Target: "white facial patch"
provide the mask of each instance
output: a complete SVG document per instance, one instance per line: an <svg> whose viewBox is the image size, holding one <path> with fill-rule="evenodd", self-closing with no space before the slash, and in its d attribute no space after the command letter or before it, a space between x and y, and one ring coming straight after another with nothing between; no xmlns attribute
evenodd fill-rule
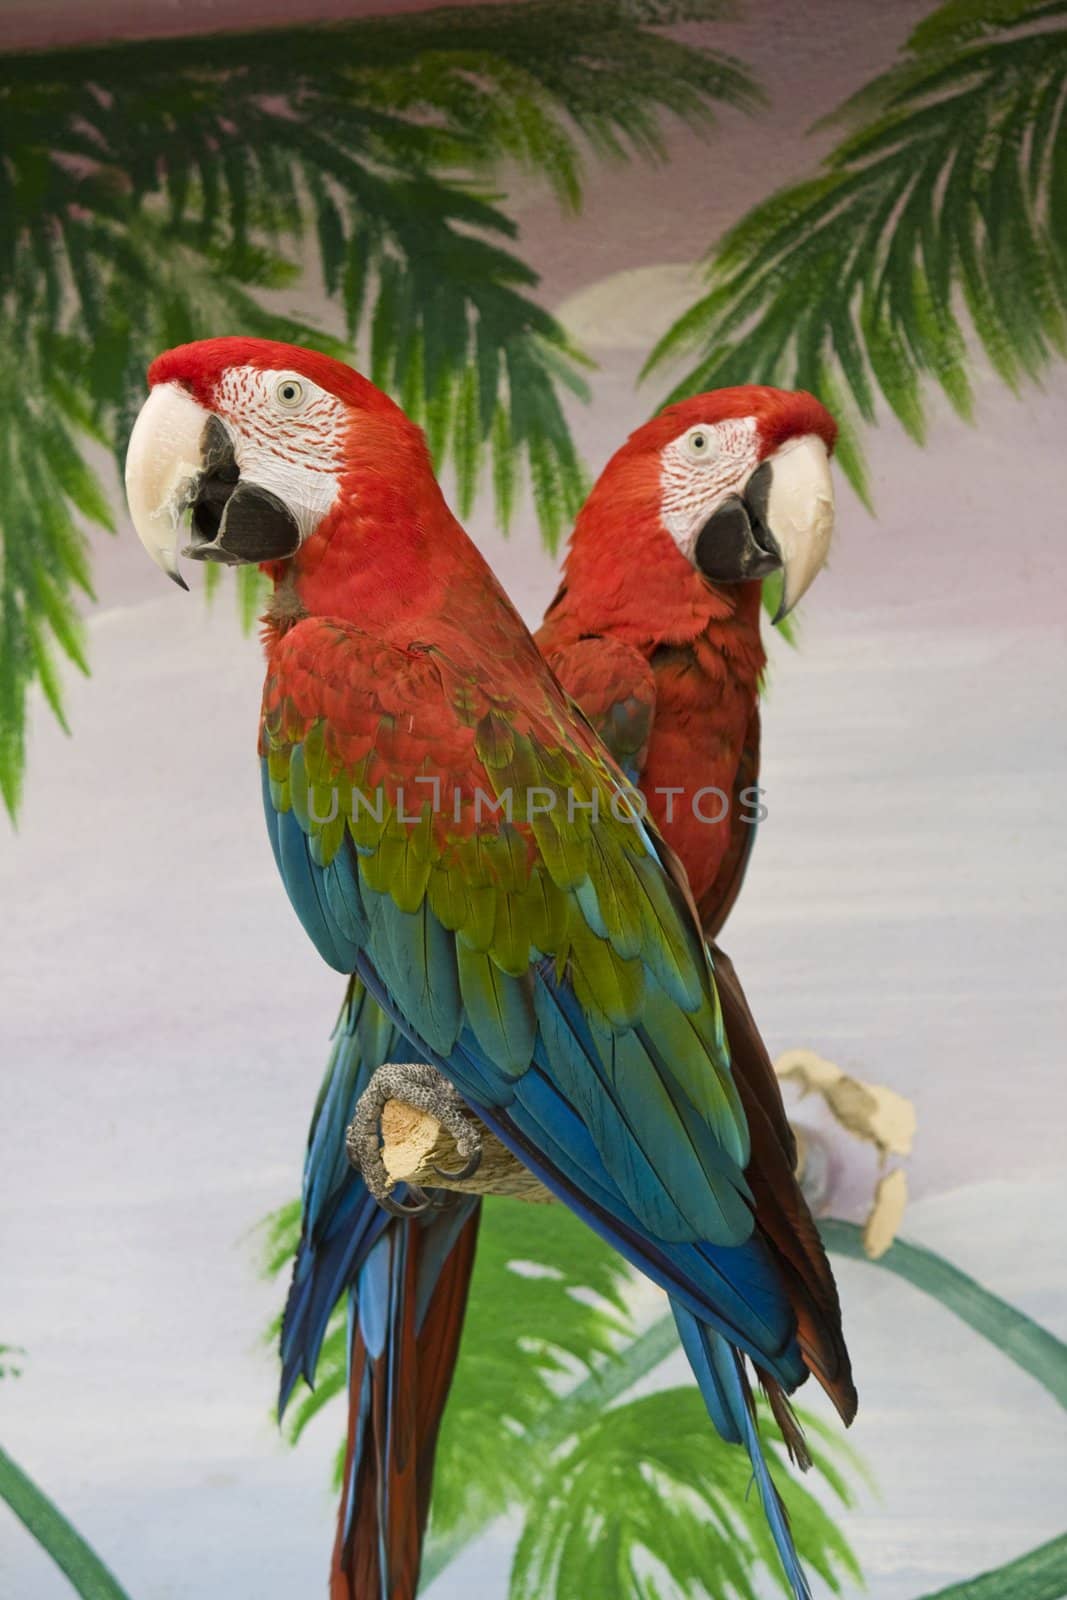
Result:
<svg viewBox="0 0 1067 1600"><path fill-rule="evenodd" d="M244 482L270 490L292 511L303 540L311 534L336 501L340 486L339 477L344 461L348 414L343 402L296 372L240 367L225 371L216 388L213 407L226 424L233 442L237 466Z"/></svg>
<svg viewBox="0 0 1067 1600"><path fill-rule="evenodd" d="M756 420L750 417L691 427L664 448L661 455L662 521L682 552L689 558L696 539L709 518L728 496L741 493L760 460Z"/></svg>

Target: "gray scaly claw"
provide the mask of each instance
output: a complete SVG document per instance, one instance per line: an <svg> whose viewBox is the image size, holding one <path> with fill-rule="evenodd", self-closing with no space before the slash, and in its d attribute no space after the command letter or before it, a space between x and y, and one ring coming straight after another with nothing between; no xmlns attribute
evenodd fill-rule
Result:
<svg viewBox="0 0 1067 1600"><path fill-rule="evenodd" d="M456 1170L434 1169L449 1182L473 1177L482 1159L481 1133L452 1084L433 1068L425 1063L396 1063L383 1065L373 1075L357 1105L346 1135L346 1149L350 1163L359 1170L368 1189L381 1206L394 1215L409 1216L423 1212L434 1202L426 1192L415 1185L403 1185L406 1198L402 1201L393 1198L395 1184L383 1163L381 1149L381 1114L387 1102L395 1099L433 1117L452 1137L464 1164Z"/></svg>
<svg viewBox="0 0 1067 1600"><path fill-rule="evenodd" d="M402 1201L393 1198L392 1193L374 1195L379 1205L391 1215L403 1218L417 1216L426 1212L435 1203L431 1195L416 1185L403 1185L404 1193L408 1198Z"/></svg>

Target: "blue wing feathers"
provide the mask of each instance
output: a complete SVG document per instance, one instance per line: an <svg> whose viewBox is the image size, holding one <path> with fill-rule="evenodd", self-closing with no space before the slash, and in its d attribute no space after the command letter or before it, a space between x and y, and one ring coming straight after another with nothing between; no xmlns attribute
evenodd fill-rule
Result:
<svg viewBox="0 0 1067 1600"><path fill-rule="evenodd" d="M284 881L279 839L279 825L280 815L276 805L269 773L269 765L267 759L260 759L261 786L264 812L266 821L268 837L278 872Z"/></svg>
<svg viewBox="0 0 1067 1600"><path fill-rule="evenodd" d="M281 874L291 901L304 927L324 960L337 971L348 973L352 972L357 946L351 939L345 938L337 921L331 912L321 871L314 868L310 858L308 841L293 810L277 813L278 857Z"/></svg>
<svg viewBox="0 0 1067 1600"><path fill-rule="evenodd" d="M659 1170L649 1158L643 1138L636 1137L604 1075L594 1043L572 998L546 980L539 985L538 1008L552 1080L580 1115L590 1133L599 1158L607 1167L615 1184L656 1237L666 1240L692 1238L695 1230L675 1196L669 1169ZM650 1122L654 1119L655 1107L650 1107Z"/></svg>
<svg viewBox="0 0 1067 1600"><path fill-rule="evenodd" d="M354 1183L332 1211L330 1226L317 1242L301 1239L284 1315L281 1340L282 1370L279 1398L279 1413L283 1412L297 1381L302 1375L311 1386L331 1313L359 1269L360 1262L382 1234L390 1220L354 1175Z"/></svg>
<svg viewBox="0 0 1067 1600"><path fill-rule="evenodd" d="M363 893L377 937L375 948L380 952L383 977L405 1013L417 1017L426 1036L440 1053L447 1054L453 1047L461 1023L460 990L452 941L425 903L417 912L401 911L387 895L364 889Z"/></svg>
<svg viewBox="0 0 1067 1600"><path fill-rule="evenodd" d="M302 1230L282 1325L279 1411L283 1411L300 1376L311 1384L330 1317L339 1299L354 1282L368 1256L390 1222L348 1162L344 1135L357 1101L377 1067L387 1061L411 1058L411 1045L357 980L353 980L335 1031L325 1077L312 1124L304 1173Z"/></svg>
<svg viewBox="0 0 1067 1600"><path fill-rule="evenodd" d="M303 1181L303 1224L309 1235L316 1238L325 1205L344 1185L348 1169L345 1146L345 1131L356 1101L365 1084L365 1052L360 1021L370 1008L380 1015L361 985L355 985L355 994L348 997L334 1032L327 1068L311 1128ZM388 1033L391 1038L395 1031L390 1025Z"/></svg>
<svg viewBox="0 0 1067 1600"><path fill-rule="evenodd" d="M362 944L368 937L368 923L358 880L358 873L352 870L346 852L340 851L322 871L329 911L342 937L353 943Z"/></svg>
<svg viewBox="0 0 1067 1600"><path fill-rule="evenodd" d="M488 953L470 948L461 937L455 943L460 990L469 1024L483 1052L489 1081L496 1081L496 1096L507 1093L507 1085L527 1070L533 1051L536 1035L536 1022L528 978L513 978L499 968Z"/></svg>
<svg viewBox="0 0 1067 1600"><path fill-rule="evenodd" d="M725 1437L747 1448L773 1536L797 1600L810 1600L783 1509L764 1461L741 1364L741 1351L790 1391L807 1376L784 1286L754 1226L744 1171L749 1155L745 1122L728 1066L719 1013L702 944L648 837L649 857L635 859L644 934L637 947L620 911L612 859L600 858L600 897L578 879L573 890L591 937L609 941L619 956L618 987L586 1011L568 977L547 960L519 976L506 970L519 961L517 948L495 963L480 925L457 938L443 927L426 899L411 913L362 881L355 848L347 837L325 870L315 864L299 815L275 812L269 786L264 790L272 841L291 900L327 962L354 973L419 1055L442 1070L504 1144L597 1232L667 1291L710 1416ZM335 1184L334 1156L362 1076L351 1062L340 1062L320 1106L322 1142L313 1134L306 1199L313 1226L313 1266L294 1275L294 1300L302 1333L302 1361L286 1373L312 1369L336 1290L355 1275L359 1319L368 1345L387 1351L390 1307L405 1241L381 1231L354 1190L328 1201ZM417 1293L424 1308L466 1216L462 1211L434 1240ZM367 1063L356 1029L342 1043ZM381 1039L396 1060L399 1038ZM321 1162L330 1175L321 1185L313 1169ZM573 875L568 857L556 877Z"/></svg>
<svg viewBox="0 0 1067 1600"><path fill-rule="evenodd" d="M434 1049L422 1030L429 1011L404 1005L365 951L354 953L354 964L370 991L425 1058L439 1067L508 1144L520 1133L524 1144L545 1148L550 1135L555 1168L542 1157L537 1168L549 1187L587 1214L583 1193L595 1184L602 1232L635 1264L673 1292L688 1289L695 1310L737 1337L749 1352L791 1388L803 1372L795 1340L762 1345L769 1325L791 1325L786 1296L768 1265L761 1265L763 1311L757 1328L733 1327L718 1311L725 1281L753 1275L747 1256L761 1257L761 1250L739 1249L751 1228L740 1167L727 1185L719 1170L729 1157L717 1153L713 1173L694 1156L694 1143L668 1094L655 1110L680 1136L688 1177L678 1189L708 1189L715 1175L720 1197L736 1189L735 1210L728 1217L699 1213L703 1226L695 1227L674 1197L679 1155L672 1151L667 1183L659 1177L640 1140L668 1142L662 1129L653 1137L642 1126L643 1105L634 1104L628 1119L618 1111L618 1084L609 1085L588 1023L566 983L555 978L548 962L538 964L535 1024L521 1045L527 1064L543 1044L542 1074L525 1073L512 1083L501 1070L504 1007L496 1003L496 982L521 1001L511 1007L522 1017L529 1003L523 983L500 972L487 957L481 976L492 972L495 1022L486 1003L484 982L467 986L483 1007L479 1027L470 1016L450 1052ZM305 847L302 862L287 848L282 827L282 856L287 885L299 909L307 899L305 884L316 876ZM684 1030L689 1053L710 1024L676 1010L648 974L645 981L661 995L664 1027ZM411 915L381 904L364 886L362 893L372 922ZM708 1253L717 1243L731 1245L710 1270ZM554 1102L544 1097L545 1072L557 1088ZM317 895L311 902L312 919L322 917ZM779 1316L767 1316L767 1301L777 1305ZM378 938L374 951L388 949L388 939ZM305 838L295 820L289 833ZM529 1150L516 1152L529 1164ZM540 1094L537 1115L529 1113Z"/></svg>
<svg viewBox="0 0 1067 1600"><path fill-rule="evenodd" d="M416 1049L448 1076L498 1138L545 1184L639 1269L746 1351L754 1361L791 1390L807 1375L795 1338L787 1301L761 1243L753 1238L745 1246L720 1248L704 1243L673 1243L651 1239L648 1230L628 1206L607 1172L583 1122L555 1087L536 1070L525 1074L506 1109L487 1105L478 1087L486 1081L486 1069L477 1063L477 1043L466 1030L449 1060L438 1059L407 1025ZM363 956L359 974L384 1010L396 1012L374 969ZM528 1112L540 1092L542 1109L537 1117Z"/></svg>

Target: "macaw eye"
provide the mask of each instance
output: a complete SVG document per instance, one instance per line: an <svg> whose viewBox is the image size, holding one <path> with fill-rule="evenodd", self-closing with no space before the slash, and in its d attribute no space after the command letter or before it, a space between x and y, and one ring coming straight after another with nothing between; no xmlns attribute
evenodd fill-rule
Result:
<svg viewBox="0 0 1067 1600"><path fill-rule="evenodd" d="M297 379L287 376L279 379L275 386L274 393L275 400L284 408L291 411L299 408L304 399L305 392L303 384Z"/></svg>
<svg viewBox="0 0 1067 1600"><path fill-rule="evenodd" d="M710 459L716 454L714 434L708 426L699 425L690 429L683 438L683 447L690 458L695 461L705 461Z"/></svg>

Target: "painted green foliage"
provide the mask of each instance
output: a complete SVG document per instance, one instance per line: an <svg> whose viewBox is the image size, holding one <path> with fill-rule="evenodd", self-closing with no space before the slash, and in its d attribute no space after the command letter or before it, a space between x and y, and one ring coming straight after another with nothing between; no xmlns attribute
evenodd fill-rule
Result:
<svg viewBox="0 0 1067 1600"><path fill-rule="evenodd" d="M1067 1593L1067 1533L1052 1540L1001 1568L989 1571L965 1582L939 1591L926 1600L1061 1600Z"/></svg>
<svg viewBox="0 0 1067 1600"><path fill-rule="evenodd" d="M874 423L881 398L919 444L926 435L926 387L935 382L961 416L971 418L974 344L1013 389L1067 351L1067 5L1062 0L949 0L912 33L896 66L869 84L827 120L845 132L817 175L760 203L712 247L706 270L707 291L664 336L645 370L688 358L674 395L735 383L759 381L809 388L825 399L843 424L837 458L865 498L868 486L856 422Z"/></svg>
<svg viewBox="0 0 1067 1600"><path fill-rule="evenodd" d="M45 1493L4 1450L0 1447L0 1498L68 1579L74 1591L85 1600L129 1600L128 1595L99 1557ZM0 1342L0 1379L20 1377L24 1352L18 1347Z"/></svg>
<svg viewBox="0 0 1067 1600"><path fill-rule="evenodd" d="M580 501L584 480L560 399L584 394L581 356L533 297L537 277L514 250L515 225L485 183L503 159L548 178L564 209L578 209L588 160L661 156L663 112L709 128L719 105L757 110L761 93L739 63L662 31L663 25L724 15L726 0L589 0L578 10L563 0L518 0L512 5L365 19L334 29L293 28L228 39L225 73L210 38L0 58L0 368L7 400L0 440L0 793L14 814L23 770L26 690L35 678L62 719L57 652L87 671L77 595L92 596L83 522L113 525L108 498L82 458L81 439L95 437L121 452L152 352L224 328L350 351L426 425L438 459L454 466L461 514L470 508L484 470L506 526L526 464L545 539L554 547ZM874 421L882 398L918 442L925 436L924 386L935 381L964 417L972 408L970 332L1008 384L1035 377L1067 341L1067 4L1058 0L949 0L912 33L897 64L838 110L843 136L817 176L758 205L712 249L707 291L652 352L650 369L689 358L675 393L729 382L772 381L817 389L843 418L839 458L862 494L868 492L857 423ZM306 235L344 326L333 336L270 310L263 294L292 284ZM255 573L243 574L245 616L255 612Z"/></svg>
<svg viewBox="0 0 1067 1600"><path fill-rule="evenodd" d="M129 1600L127 1593L89 1545L48 1497L4 1451L0 1448L0 1497L68 1579L73 1590L84 1600Z"/></svg>
<svg viewBox="0 0 1067 1600"><path fill-rule="evenodd" d="M533 295L538 277L515 250L516 226L488 184L502 160L548 179L565 211L579 205L588 161L661 155L660 115L668 110L706 128L721 104L752 110L760 97L745 68L714 51L678 42L656 24L717 16L719 0L589 0L579 10L562 0L531 0L489 8L451 9L227 37L223 71L215 37L0 57L0 492L0 793L14 814L23 766L26 689L35 678L62 719L57 652L87 671L79 596L92 596L84 522L113 527L109 498L82 458L83 441L94 437L122 456L151 357L162 348L209 334L252 333L351 354L426 427L437 460L453 466L461 512L467 511L486 469L501 524L508 525L525 465L545 538L553 547L578 508L585 482L562 408L565 395L585 396L581 356ZM280 315L270 294L297 281L304 244L314 248L325 290L338 309L336 333ZM245 611L255 608L255 571L245 578Z"/></svg>

